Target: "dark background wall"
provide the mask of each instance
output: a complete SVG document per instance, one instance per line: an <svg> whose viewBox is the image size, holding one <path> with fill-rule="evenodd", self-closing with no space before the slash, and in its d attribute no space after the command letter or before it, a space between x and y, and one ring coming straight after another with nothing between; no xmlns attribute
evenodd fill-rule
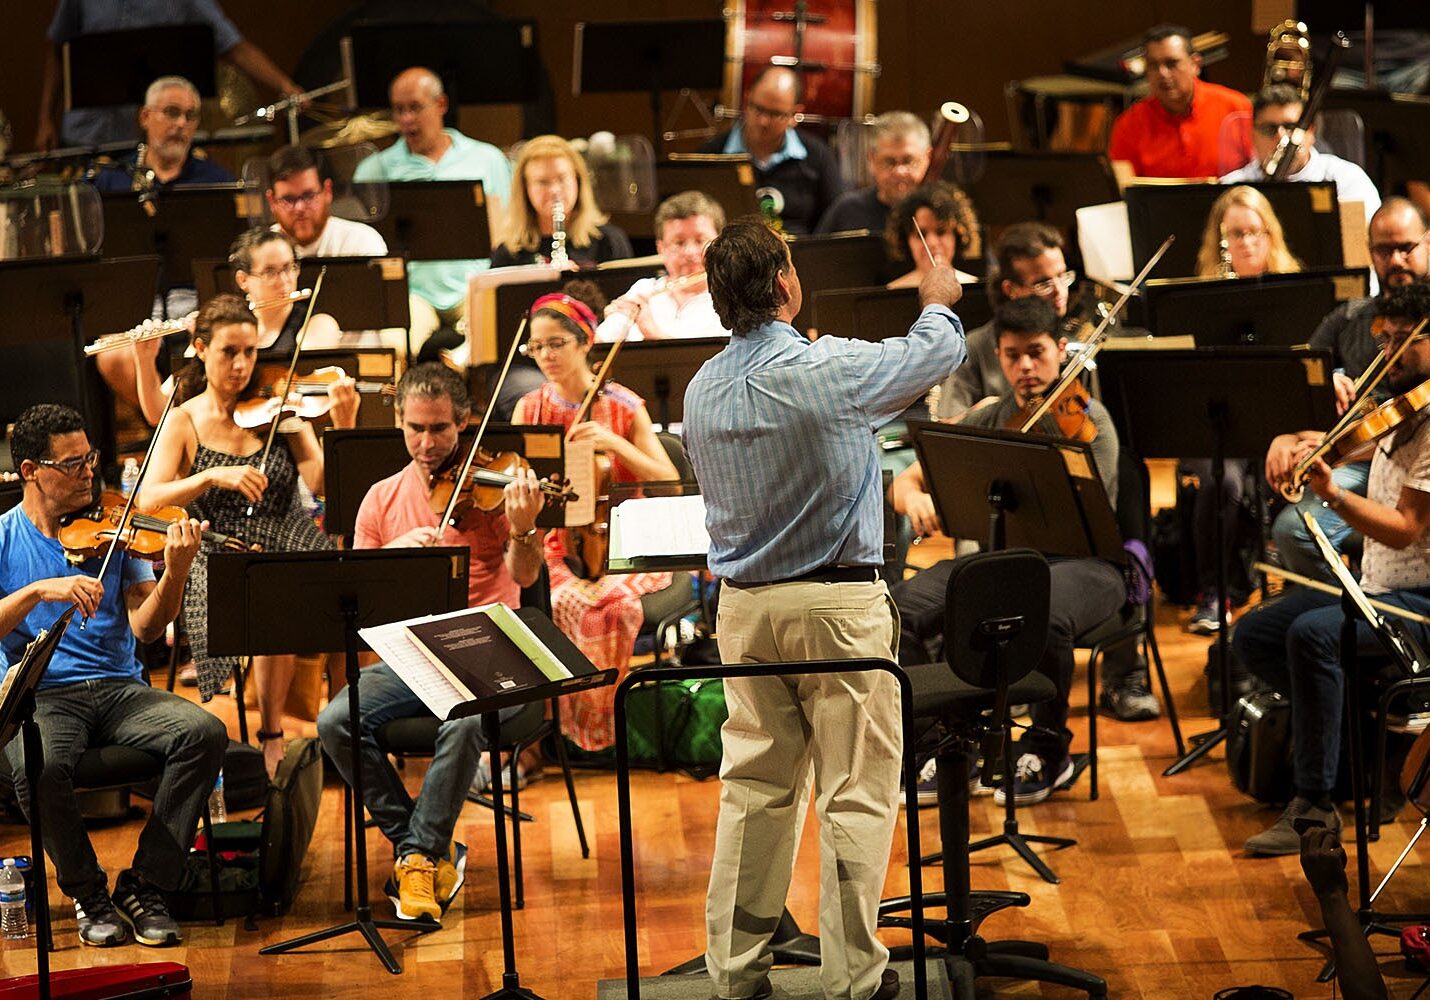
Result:
<svg viewBox="0 0 1430 1000"><path fill-rule="evenodd" d="M878 51L883 70L876 88L876 111L899 107L928 112L946 100L957 99L976 109L987 122L989 138L1006 138L1009 130L1002 89L1008 80L1062 71L1062 61L1137 34L1159 20L1182 20L1196 32L1218 28L1231 34L1232 57L1209 70L1211 79L1247 90L1259 84L1266 34L1251 29L1251 5L1242 0L1021 0L1014 4L960 0L883 0L878 5ZM537 18L543 54L557 98L557 131L574 136L601 129L648 132L648 104L641 94L571 97L572 30L577 21L719 16L720 0L605 0L596 6L585 0L495 0L490 6L501 15ZM8 4L5 32L0 33L0 106L11 120L18 150L32 148L47 25L54 10L50 0ZM249 38L291 74L303 50L326 23L350 5L334 0L228 0L224 8ZM499 116L491 127L505 132Z"/></svg>

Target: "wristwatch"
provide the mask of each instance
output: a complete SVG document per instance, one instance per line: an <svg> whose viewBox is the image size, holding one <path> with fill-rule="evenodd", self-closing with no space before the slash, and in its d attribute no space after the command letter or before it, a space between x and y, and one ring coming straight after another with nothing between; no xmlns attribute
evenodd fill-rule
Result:
<svg viewBox="0 0 1430 1000"><path fill-rule="evenodd" d="M1326 507L1335 512L1339 512L1345 504L1345 489L1338 488L1333 497L1327 499L1325 502Z"/></svg>
<svg viewBox="0 0 1430 1000"><path fill-rule="evenodd" d="M523 533L519 533L514 531L509 531L509 538L512 542L525 544L532 542L537 534L538 529L534 526L531 529Z"/></svg>

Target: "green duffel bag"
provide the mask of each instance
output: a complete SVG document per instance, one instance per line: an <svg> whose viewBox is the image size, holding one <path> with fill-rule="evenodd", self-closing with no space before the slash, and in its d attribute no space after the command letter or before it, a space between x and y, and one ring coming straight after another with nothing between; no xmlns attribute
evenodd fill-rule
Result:
<svg viewBox="0 0 1430 1000"><path fill-rule="evenodd" d="M718 769L722 751L720 730L727 717L723 686L719 680L690 680L686 681L666 681L633 689L628 700L629 737L632 760L658 763L662 758L659 747L664 746L663 760L667 765L704 773L697 776L704 777Z"/></svg>

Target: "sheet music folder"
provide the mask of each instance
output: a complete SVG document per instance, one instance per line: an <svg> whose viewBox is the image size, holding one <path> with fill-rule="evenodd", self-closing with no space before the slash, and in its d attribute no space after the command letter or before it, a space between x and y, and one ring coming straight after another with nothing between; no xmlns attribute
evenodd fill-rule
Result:
<svg viewBox="0 0 1430 1000"><path fill-rule="evenodd" d="M705 529L705 506L697 484L690 483L661 482L612 484L610 491L609 543L606 570L607 574L700 570L707 568L709 537Z"/></svg>
<svg viewBox="0 0 1430 1000"><path fill-rule="evenodd" d="M359 634L372 650L382 656L384 660L438 718L446 720L472 716L615 683L616 669L598 670L548 617L534 607L515 610L516 617L529 628L536 638L570 673L570 677L522 686L473 700L463 700L459 692L418 647L407 631L408 625L432 621L438 616L427 616L358 630ZM445 616L453 618L481 613L478 608Z"/></svg>

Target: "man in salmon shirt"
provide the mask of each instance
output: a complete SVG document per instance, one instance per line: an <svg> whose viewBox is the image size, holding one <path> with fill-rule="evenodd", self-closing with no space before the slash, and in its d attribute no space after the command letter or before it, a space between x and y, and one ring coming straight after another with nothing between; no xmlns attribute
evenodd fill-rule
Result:
<svg viewBox="0 0 1430 1000"><path fill-rule="evenodd" d="M504 488L504 511L491 513L475 510L441 531L428 503L431 476L462 459L457 442L472 410L462 377L436 362L410 367L397 385L396 410L411 462L396 474L371 486L360 507L355 526L355 548L464 545L470 548L469 607L500 602L516 608L521 588L537 581L542 563L542 538L534 523L543 503L536 475L527 468ZM467 847L452 840L455 825L485 749L485 736L479 715L445 722L438 730L435 753L415 803L374 736L380 727L393 720L431 715L421 699L383 662L363 670L359 692L365 805L395 850L394 872L385 889L400 919L438 921L463 884ZM319 739L345 779L351 783L351 730L346 695L333 697L318 719Z"/></svg>
<svg viewBox="0 0 1430 1000"><path fill-rule="evenodd" d="M1246 96L1232 89L1200 80L1201 58L1193 49L1190 31L1181 25L1163 24L1150 29L1144 37L1146 56L1146 76L1151 92L1118 117L1113 126L1108 152L1109 160L1128 162L1137 176L1185 178L1216 177L1253 158L1250 136L1251 103ZM1229 116L1243 114L1247 124L1223 136L1223 123ZM1223 142L1230 144L1223 157Z"/></svg>

